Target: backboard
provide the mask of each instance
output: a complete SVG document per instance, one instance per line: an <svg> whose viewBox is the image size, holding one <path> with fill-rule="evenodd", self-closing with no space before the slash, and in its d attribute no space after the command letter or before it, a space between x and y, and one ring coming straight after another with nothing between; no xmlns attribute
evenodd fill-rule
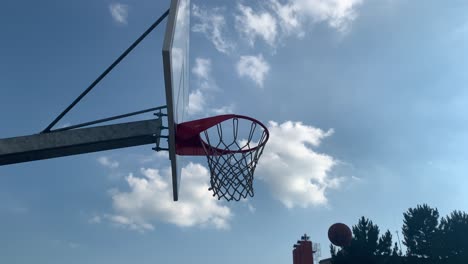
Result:
<svg viewBox="0 0 468 264"><path fill-rule="evenodd" d="M164 72L165 87L167 107L168 121L169 139L168 143L172 174L173 194L174 201L178 201L178 194L181 174L182 156L176 155L175 140L176 130L177 124L184 122L186 117L186 111L188 106L189 92L189 75L190 71L189 62L189 46L190 24L190 0L171 0L170 8L162 51Z"/></svg>

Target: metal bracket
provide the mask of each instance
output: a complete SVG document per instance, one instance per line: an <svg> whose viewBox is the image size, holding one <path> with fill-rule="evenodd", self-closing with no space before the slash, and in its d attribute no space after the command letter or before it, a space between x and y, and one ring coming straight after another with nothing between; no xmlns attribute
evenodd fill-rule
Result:
<svg viewBox="0 0 468 264"><path fill-rule="evenodd" d="M158 135L156 137L156 147L151 149L158 151L169 151L169 149L168 148L164 148L160 147L160 140L161 138L166 139L167 139L168 141L169 137L170 136ZM164 127L161 127L161 131L163 128Z"/></svg>
<svg viewBox="0 0 468 264"><path fill-rule="evenodd" d="M154 115L160 118L161 117L163 117L168 116L168 115L161 112L157 112L159 113L154 113Z"/></svg>
<svg viewBox="0 0 468 264"><path fill-rule="evenodd" d="M154 150L159 152L160 151L169 151L169 149L168 148L154 147L156 148L151 148Z"/></svg>

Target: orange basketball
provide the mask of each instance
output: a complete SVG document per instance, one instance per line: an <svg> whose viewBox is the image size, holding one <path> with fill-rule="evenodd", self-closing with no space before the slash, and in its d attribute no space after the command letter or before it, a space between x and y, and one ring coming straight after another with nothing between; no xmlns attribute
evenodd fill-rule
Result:
<svg viewBox="0 0 468 264"><path fill-rule="evenodd" d="M335 223L329 228L328 233L328 237L331 243L332 243L337 246L341 247L348 246L351 244L352 237L352 233L349 227L346 225L342 223Z"/></svg>

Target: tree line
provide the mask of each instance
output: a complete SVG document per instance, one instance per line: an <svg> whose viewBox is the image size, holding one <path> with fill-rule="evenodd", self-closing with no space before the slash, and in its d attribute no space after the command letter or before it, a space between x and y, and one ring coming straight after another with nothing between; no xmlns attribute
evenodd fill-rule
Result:
<svg viewBox="0 0 468 264"><path fill-rule="evenodd" d="M352 226L353 239L350 245L341 248L330 245L330 251L333 264L354 263L363 263L378 264L382 263L409 264L454 264L463 263L468 264L468 214L457 210L444 217L440 218L438 210L427 205L423 204L409 209L403 213L402 242L407 249L404 253L399 245L399 241L393 241L392 233L388 230L381 234L379 227L366 217L361 217L356 225Z"/></svg>

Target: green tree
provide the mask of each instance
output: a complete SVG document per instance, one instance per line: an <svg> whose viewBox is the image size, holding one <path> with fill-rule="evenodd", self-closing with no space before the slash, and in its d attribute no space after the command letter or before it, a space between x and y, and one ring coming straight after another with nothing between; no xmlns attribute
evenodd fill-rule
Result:
<svg viewBox="0 0 468 264"><path fill-rule="evenodd" d="M352 227L353 235L353 239L349 251L351 255L368 256L375 255L377 251L379 232L379 227L373 224L372 220L366 219L364 216L359 219L358 224Z"/></svg>
<svg viewBox="0 0 468 264"><path fill-rule="evenodd" d="M403 234L404 238L403 244L407 247L407 256L430 257L434 255L433 245L437 236L439 216L439 213L437 209L429 207L427 204L419 205L415 208L410 208L404 214Z"/></svg>
<svg viewBox="0 0 468 264"><path fill-rule="evenodd" d="M332 245L334 244L330 244L330 254L332 258L336 257L337 253L337 250L335 246Z"/></svg>
<svg viewBox="0 0 468 264"><path fill-rule="evenodd" d="M402 254L401 248L400 250L396 241L394 244L394 246L392 250L392 254L390 255L395 256L401 256Z"/></svg>
<svg viewBox="0 0 468 264"><path fill-rule="evenodd" d="M449 215L442 218L439 227L440 232L438 238L438 243L442 246L439 253L441 258L451 258L455 257L460 258L468 258L468 242L467 238L468 232L468 214L464 212L460 211L454 211Z"/></svg>
<svg viewBox="0 0 468 264"><path fill-rule="evenodd" d="M392 236L389 230L387 230L379 239L378 241L377 250L376 254L379 255L390 256L392 252Z"/></svg>

